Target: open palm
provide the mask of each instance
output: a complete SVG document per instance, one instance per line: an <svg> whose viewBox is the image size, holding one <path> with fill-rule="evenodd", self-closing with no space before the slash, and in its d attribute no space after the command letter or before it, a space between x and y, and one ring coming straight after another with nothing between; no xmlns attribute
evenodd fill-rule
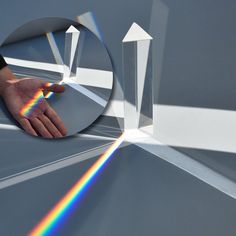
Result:
<svg viewBox="0 0 236 236"><path fill-rule="evenodd" d="M55 137L57 138L62 137L66 135L66 129L62 121L55 111L49 105L44 96L44 94L50 92L48 91L59 93L64 91L64 87L60 85L56 84L52 84L35 79L27 78L22 79L16 79L4 90L3 97L5 101L7 107L10 112L17 121L23 128L27 132L32 135L36 136L40 135L46 138L51 138Z"/></svg>

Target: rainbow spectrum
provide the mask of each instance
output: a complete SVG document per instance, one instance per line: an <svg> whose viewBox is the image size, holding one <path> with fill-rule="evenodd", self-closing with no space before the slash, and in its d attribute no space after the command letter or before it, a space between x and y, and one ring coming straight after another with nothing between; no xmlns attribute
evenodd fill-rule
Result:
<svg viewBox="0 0 236 236"><path fill-rule="evenodd" d="M51 92L48 92L45 96L45 98L50 99L48 98L52 98L50 97L55 93ZM49 87L53 85L52 83L49 83L45 86ZM60 86L64 81L63 80L58 83Z"/></svg>
<svg viewBox="0 0 236 236"><path fill-rule="evenodd" d="M79 198L89 185L91 182L102 168L108 161L112 156L113 152L114 153L124 140L124 134L122 134L99 158L87 171L76 183L58 203L54 207L39 223L27 236L45 236L50 235L52 231L57 225L65 214L78 202Z"/></svg>
<svg viewBox="0 0 236 236"><path fill-rule="evenodd" d="M42 90L40 90L36 92L32 99L29 100L21 110L20 113L23 117L24 116L28 117L34 108L34 107L41 102L44 97ZM52 92L48 92L48 93L45 97L45 98L49 98L51 97L53 93ZM52 86L52 83L48 83L44 86L50 88L48 87Z"/></svg>

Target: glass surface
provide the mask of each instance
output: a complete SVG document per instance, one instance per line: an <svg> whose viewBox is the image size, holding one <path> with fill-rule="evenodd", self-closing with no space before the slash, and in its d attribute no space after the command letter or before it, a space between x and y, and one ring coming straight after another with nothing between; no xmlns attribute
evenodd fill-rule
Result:
<svg viewBox="0 0 236 236"><path fill-rule="evenodd" d="M145 32L140 26L135 23L133 23L123 40L123 66L124 88L124 122L125 130L141 128L143 126L152 125L152 120L153 112L152 105L153 107L152 90L152 68L150 48L151 44L152 37Z"/></svg>

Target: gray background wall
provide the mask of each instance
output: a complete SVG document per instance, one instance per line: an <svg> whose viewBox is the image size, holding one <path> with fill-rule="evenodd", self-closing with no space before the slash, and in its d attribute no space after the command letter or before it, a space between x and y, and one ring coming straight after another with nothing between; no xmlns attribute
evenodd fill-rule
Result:
<svg viewBox="0 0 236 236"><path fill-rule="evenodd" d="M236 85L235 80L236 68L235 64L236 54L236 47L234 46L236 37L234 26L236 18L235 12L236 8L236 3L232 0L222 1L224 0L182 0L178 1L170 0L164 0L163 2L168 8L168 20L163 61L163 71L161 80L160 103L165 104L169 104L195 106L226 109L236 109L234 101L236 97L235 91ZM127 1L105 0L94 1L88 0L57 0L38 1L22 0L21 3L13 0L9 1L1 0L0 42L3 42L6 37L17 28L25 23L38 18L47 17L60 17L75 20L76 16L91 10L94 14L107 46L112 56L118 77L121 78L121 41L133 21L137 22L145 29L150 32L150 22L153 0L138 1L132 0ZM152 28L158 32L158 28ZM156 20L160 20L159 15Z"/></svg>
<svg viewBox="0 0 236 236"><path fill-rule="evenodd" d="M236 46L235 48L236 34L234 28L236 17L235 13L236 7L235 1L231 0L224 1L222 0L182 0L178 1L170 0L162 0L168 9L168 19L163 60L160 97L160 103L168 104L194 106L227 109L235 109L236 105L234 101L236 97L235 91L236 85L235 80L236 68L235 64L236 54ZM131 0L127 1L105 0L94 1L88 0L49 0L37 1L23 0L20 2L12 0L8 1L1 1L0 42L2 42L10 33L23 24L38 18L56 16L75 20L76 16L91 10L94 14L107 46L113 58L118 77L121 77L121 41L133 21L135 21L139 24L146 30L150 32L150 22L153 0ZM160 20L160 16L156 16L156 20ZM157 33L160 29L156 28Z"/></svg>

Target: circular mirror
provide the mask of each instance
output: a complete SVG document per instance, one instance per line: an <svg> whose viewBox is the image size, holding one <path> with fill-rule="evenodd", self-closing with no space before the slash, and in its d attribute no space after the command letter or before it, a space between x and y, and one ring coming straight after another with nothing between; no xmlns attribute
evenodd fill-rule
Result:
<svg viewBox="0 0 236 236"><path fill-rule="evenodd" d="M47 18L43 19L35 20L20 27L5 40L0 49L0 53L5 59L8 64L8 67L21 82L29 78L30 86L21 88L21 95L14 95L13 100L14 105L22 96L31 95L20 104L20 116L27 120L37 136L49 138L44 132L49 132L51 137L69 136L77 133L86 128L96 120L103 112L109 100L111 94L113 82L113 70L111 60L105 46L98 38L98 37L84 26L70 20L55 18ZM1 105L1 111L0 116L4 116L8 117L9 122L14 122L20 127L25 129L8 106L9 95ZM38 92L31 88L34 83L39 80L43 83ZM37 110L46 105L51 110L43 109L38 115ZM62 134L61 136L53 134L55 128ZM57 127L63 124L66 132L61 131L61 127ZM11 120L12 115L16 118ZM54 126L52 129L50 125Z"/></svg>

